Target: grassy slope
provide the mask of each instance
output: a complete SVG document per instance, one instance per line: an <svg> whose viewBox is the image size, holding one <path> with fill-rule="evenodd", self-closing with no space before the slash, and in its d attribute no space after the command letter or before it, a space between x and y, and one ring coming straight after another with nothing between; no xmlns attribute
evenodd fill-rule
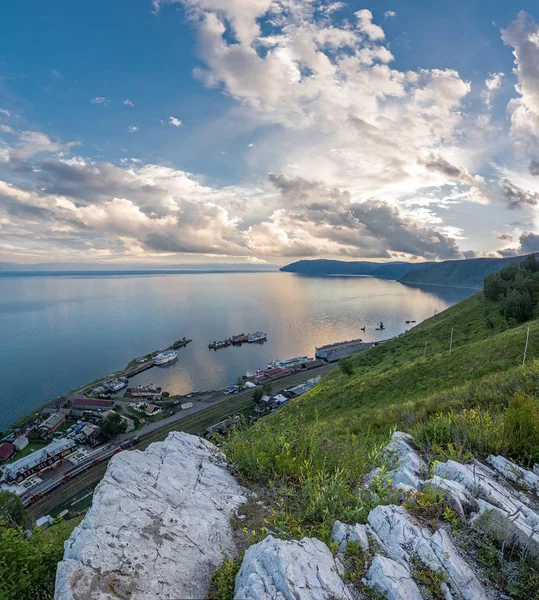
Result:
<svg viewBox="0 0 539 600"><path fill-rule="evenodd" d="M326 425L335 434L343 430L361 430L362 415L373 409L420 398L477 379L494 372L506 370L521 363L527 325L509 329L501 317L496 304L486 301L481 292L427 320L395 339L355 356L352 360L355 372L350 377L338 371L324 379L314 390L275 415L276 420L285 419L300 410L307 420L316 420ZM539 320L529 322L531 332L528 354L530 358L539 356ZM448 351L452 326L454 330L452 355ZM426 358L423 358L426 342L427 346Z"/></svg>

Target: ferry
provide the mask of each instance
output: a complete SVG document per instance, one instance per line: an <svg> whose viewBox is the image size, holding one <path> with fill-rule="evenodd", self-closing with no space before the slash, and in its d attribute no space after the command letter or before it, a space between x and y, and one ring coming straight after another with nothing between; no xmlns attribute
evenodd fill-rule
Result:
<svg viewBox="0 0 539 600"><path fill-rule="evenodd" d="M283 360L276 360L268 364L268 369L277 368L290 368L301 365L312 360L307 356L302 356Z"/></svg>
<svg viewBox="0 0 539 600"><path fill-rule="evenodd" d="M173 350L168 350L158 354L154 359L154 364L157 366L162 366L171 363L177 359L177 352Z"/></svg>
<svg viewBox="0 0 539 600"><path fill-rule="evenodd" d="M245 378L250 378L254 377L258 375L262 372L262 369L258 369L254 370L253 369L249 369L245 374Z"/></svg>
<svg viewBox="0 0 539 600"><path fill-rule="evenodd" d="M267 333L262 332L258 331L258 332L248 334L247 338L247 342L250 343L263 341L267 340Z"/></svg>
<svg viewBox="0 0 539 600"><path fill-rule="evenodd" d="M367 349L373 346L374 344L370 342L363 342L361 338L329 344L316 348L315 354L315 358L327 360L329 362L348 357L356 352Z"/></svg>
<svg viewBox="0 0 539 600"><path fill-rule="evenodd" d="M106 390L114 393L122 389L128 385L128 380L124 376L119 378L115 378L106 382L103 386Z"/></svg>

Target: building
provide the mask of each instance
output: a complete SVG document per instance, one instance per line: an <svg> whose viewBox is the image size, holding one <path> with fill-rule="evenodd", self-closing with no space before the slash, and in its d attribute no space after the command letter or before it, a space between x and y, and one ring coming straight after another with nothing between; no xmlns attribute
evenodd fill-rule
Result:
<svg viewBox="0 0 539 600"><path fill-rule="evenodd" d="M65 416L58 413L54 413L39 425L40 430L45 433L51 433L55 431L65 422Z"/></svg>
<svg viewBox="0 0 539 600"><path fill-rule="evenodd" d="M85 410L102 411L111 410L114 406L114 401L106 400L102 400L86 398L79 398L72 400L73 409L80 410Z"/></svg>
<svg viewBox="0 0 539 600"><path fill-rule="evenodd" d="M135 429L135 425L133 419L130 418L124 415L119 414L121 418L127 425L126 432L129 432ZM102 414L103 418L104 418L108 416L113 413L115 412L111 410L110 410Z"/></svg>
<svg viewBox="0 0 539 600"><path fill-rule="evenodd" d="M13 441L13 444L18 452L22 450L28 445L29 441L27 437L23 435L21 435Z"/></svg>
<svg viewBox="0 0 539 600"><path fill-rule="evenodd" d="M284 368L276 367L263 371L255 377L255 381L259 383L275 379L289 375L292 372L290 368Z"/></svg>
<svg viewBox="0 0 539 600"><path fill-rule="evenodd" d="M272 399L276 404L281 405L287 402L289 400L285 396L281 394L276 394Z"/></svg>
<svg viewBox="0 0 539 600"><path fill-rule="evenodd" d="M155 405L151 404L149 404L144 408L144 412L148 415L152 415L157 414L161 411L159 407Z"/></svg>
<svg viewBox="0 0 539 600"><path fill-rule="evenodd" d="M99 427L93 424L87 423L80 431L80 435L84 437L90 444L94 443L99 437L101 432Z"/></svg>
<svg viewBox="0 0 539 600"><path fill-rule="evenodd" d="M0 462L4 462L8 460L15 454L16 450L16 446L9 442L0 443Z"/></svg>
<svg viewBox="0 0 539 600"><path fill-rule="evenodd" d="M3 477L7 483L15 482L19 483L35 473L49 467L56 462L75 451L77 448L75 441L63 438L54 441L45 447L39 450L6 465L3 472Z"/></svg>

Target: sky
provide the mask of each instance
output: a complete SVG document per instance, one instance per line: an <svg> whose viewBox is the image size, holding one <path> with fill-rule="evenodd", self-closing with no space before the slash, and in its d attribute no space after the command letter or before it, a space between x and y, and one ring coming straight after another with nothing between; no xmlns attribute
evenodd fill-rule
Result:
<svg viewBox="0 0 539 600"><path fill-rule="evenodd" d="M317 258L422 261L523 254L539 250L539 9L536 0L383 1L263 0L99 0L90 2L22 0L0 7L0 262L26 263L167 264L213 263L284 264L297 260Z"/></svg>

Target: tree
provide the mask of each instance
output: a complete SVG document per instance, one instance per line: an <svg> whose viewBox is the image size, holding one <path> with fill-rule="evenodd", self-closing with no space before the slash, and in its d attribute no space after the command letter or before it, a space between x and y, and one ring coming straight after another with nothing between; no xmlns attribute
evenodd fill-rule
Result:
<svg viewBox="0 0 539 600"><path fill-rule="evenodd" d="M113 411L112 413L103 418L100 424L100 428L103 435L109 439L116 437L117 435L126 431L127 427L127 422L123 419L122 419L121 415Z"/></svg>
<svg viewBox="0 0 539 600"><path fill-rule="evenodd" d="M8 491L0 491L0 519L9 527L26 527L28 523L28 517L20 497L13 493Z"/></svg>
<svg viewBox="0 0 539 600"><path fill-rule="evenodd" d="M272 387L270 382L265 382L262 387L262 390L263 394L267 395L271 395L272 391Z"/></svg>
<svg viewBox="0 0 539 600"><path fill-rule="evenodd" d="M253 393L252 398L254 403L257 404L261 401L263 394L263 390L259 387L253 391Z"/></svg>
<svg viewBox="0 0 539 600"><path fill-rule="evenodd" d="M353 374L354 370L353 366L350 360L348 359L344 359L339 361L339 367L342 373L343 373L347 376L351 376Z"/></svg>

